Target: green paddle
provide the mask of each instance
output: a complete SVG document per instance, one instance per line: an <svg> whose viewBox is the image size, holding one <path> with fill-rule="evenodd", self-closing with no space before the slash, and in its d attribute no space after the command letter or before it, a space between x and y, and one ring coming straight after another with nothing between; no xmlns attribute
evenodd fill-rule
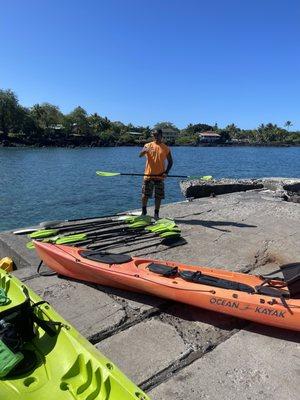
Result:
<svg viewBox="0 0 300 400"><path fill-rule="evenodd" d="M132 232L134 235L133 239L143 235L142 229L146 228L147 230L148 225L151 220L151 216L137 216L139 217L130 218L130 220L135 222L130 223L127 227L114 229L109 231L102 231L82 232L74 233L70 235L60 235L52 237L44 238L43 242L52 242L58 244L70 244L84 242L84 244L88 244L92 243L96 241L104 241L108 239L114 238L118 238L119 236L123 236L129 233L131 236ZM151 234L157 234L165 232L172 232L178 234L180 231L178 227L176 226L174 221L167 219L161 219L154 224L155 230L153 231L148 231L144 232L144 235ZM25 246L29 249L34 249L34 242L30 242Z"/></svg>
<svg viewBox="0 0 300 400"><path fill-rule="evenodd" d="M95 249L98 248L102 248L115 247L116 244L125 244L125 245L132 242L141 241L146 241L157 240L160 238L158 237L165 238L175 236L180 236L181 231L180 230L177 226L174 227L168 226L163 227L165 228L161 227L160 231L156 233L152 233L151 236L145 236L140 234L137 236L135 236L127 238L122 238L119 240L115 241L112 243L103 243L103 240L97 240L100 238L97 238L90 243L87 243L87 248L91 248Z"/></svg>
<svg viewBox="0 0 300 400"><path fill-rule="evenodd" d="M92 233L84 233L62 237L55 241L56 244L62 244L73 243L83 241L88 239L91 238L99 236L99 233L95 232L90 232ZM141 229L148 225L150 223L148 222L150 217L149 217L144 220L140 219L128 225L129 226L122 229L124 230L128 229L128 231L132 230ZM117 231L116 229L115 232Z"/></svg>
<svg viewBox="0 0 300 400"><path fill-rule="evenodd" d="M138 228L142 220L143 222L142 226L147 225L151 222L151 216L125 216L119 218L115 220L107 221L104 222L102 221L79 227L75 225L75 232L73 226L69 227L65 227L56 229L45 229L39 230L30 234L29 237L32 239L41 239L53 236L63 232L71 231L73 230L75 235L80 231L85 232L94 231L96 227L100 228L103 227L104 229L108 227L112 227L116 225L128 224L132 224L137 223ZM136 226L132 226L133 228Z"/></svg>
<svg viewBox="0 0 300 400"><path fill-rule="evenodd" d="M151 175L135 173L126 173L114 172L96 171L96 173L98 176L105 177L124 176L141 176L156 177L160 177L163 175ZM177 175L168 175L169 178L177 178L194 179L207 180L211 180L214 178L213 177L209 175L205 176L197 176Z"/></svg>

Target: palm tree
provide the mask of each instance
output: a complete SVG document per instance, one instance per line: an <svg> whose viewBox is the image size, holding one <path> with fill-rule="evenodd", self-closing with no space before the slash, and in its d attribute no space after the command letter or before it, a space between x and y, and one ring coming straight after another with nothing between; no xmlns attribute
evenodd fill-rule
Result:
<svg viewBox="0 0 300 400"><path fill-rule="evenodd" d="M284 125L287 129L289 132L289 128L294 125L292 123L292 122L288 120L289 121L286 121Z"/></svg>

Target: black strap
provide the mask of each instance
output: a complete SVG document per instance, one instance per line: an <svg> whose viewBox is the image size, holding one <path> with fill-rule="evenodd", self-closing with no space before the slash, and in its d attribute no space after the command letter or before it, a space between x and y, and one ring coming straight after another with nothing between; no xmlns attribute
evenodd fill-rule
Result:
<svg viewBox="0 0 300 400"><path fill-rule="evenodd" d="M224 279L203 274L199 271L192 272L192 271L185 270L178 273L184 279L192 282L210 286L223 288L226 289L240 291L250 293L254 293L255 289L249 285L234 281Z"/></svg>
<svg viewBox="0 0 300 400"><path fill-rule="evenodd" d="M274 287L270 286L266 286L258 285L260 286L256 286L255 289L256 293L263 295L274 297L285 298L289 298L289 293L283 291L279 288Z"/></svg>
<svg viewBox="0 0 300 400"><path fill-rule="evenodd" d="M41 276L53 276L57 274L56 272L40 272L40 270L43 264L43 260L41 260L37 268L37 273Z"/></svg>

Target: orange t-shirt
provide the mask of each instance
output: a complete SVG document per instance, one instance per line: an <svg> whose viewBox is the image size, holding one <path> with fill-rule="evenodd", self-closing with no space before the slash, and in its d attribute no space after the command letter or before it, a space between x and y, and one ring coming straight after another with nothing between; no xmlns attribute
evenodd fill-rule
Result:
<svg viewBox="0 0 300 400"><path fill-rule="evenodd" d="M159 175L164 173L165 169L165 162L170 151L167 145L163 143L157 143L153 141L145 145L149 150L146 154L146 158L145 175ZM144 177L144 179L163 179L163 177Z"/></svg>

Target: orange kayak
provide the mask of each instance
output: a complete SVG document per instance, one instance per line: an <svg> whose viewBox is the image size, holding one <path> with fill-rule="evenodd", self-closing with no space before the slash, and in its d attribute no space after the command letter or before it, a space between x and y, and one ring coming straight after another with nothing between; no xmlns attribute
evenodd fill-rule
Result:
<svg viewBox="0 0 300 400"><path fill-rule="evenodd" d="M273 278L266 276L249 275L225 270L207 268L200 266L192 266L174 262L165 262L141 258L137 258L122 254L109 254L69 246L35 242L35 248L42 261L49 267L61 275L98 284L157 296L214 311L255 322L296 331L300 331L300 263L289 264L281 268L284 278Z"/></svg>

